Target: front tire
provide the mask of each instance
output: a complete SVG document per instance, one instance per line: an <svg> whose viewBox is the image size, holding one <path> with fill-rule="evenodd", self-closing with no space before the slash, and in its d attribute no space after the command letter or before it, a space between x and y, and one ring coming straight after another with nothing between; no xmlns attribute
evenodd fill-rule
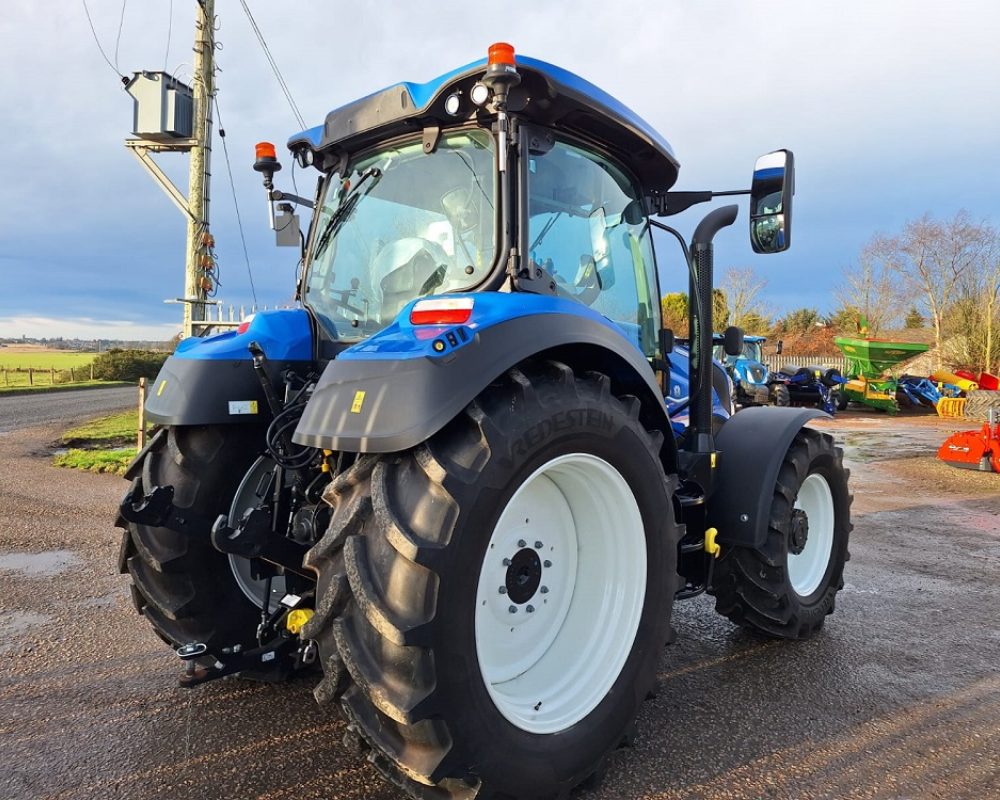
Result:
<svg viewBox="0 0 1000 800"><path fill-rule="evenodd" d="M735 546L724 548L716 567L712 591L716 598L716 610L733 621L773 637L798 639L814 635L834 609L836 593L843 587L843 571L848 555L851 498L848 486L849 473L843 466L841 449L835 446L830 436L804 427L796 436L783 459L774 490L766 541L759 549Z"/></svg>
<svg viewBox="0 0 1000 800"><path fill-rule="evenodd" d="M319 573L317 612L302 635L317 639L326 676L315 691L320 702L338 697L352 729L384 775L415 797L557 798L602 770L607 757L623 740L654 681L677 585L676 556L680 530L674 521L672 497L675 480L666 478L658 455L662 439L641 427L637 398L612 396L608 377L594 372L578 378L566 365L549 362L510 371L428 442L402 454L363 458L331 484L327 497L334 509L328 532L305 558Z"/></svg>
<svg viewBox="0 0 1000 800"><path fill-rule="evenodd" d="M776 406L783 407L789 407L791 404L790 392L787 386L779 383L774 385L773 391L774 403Z"/></svg>

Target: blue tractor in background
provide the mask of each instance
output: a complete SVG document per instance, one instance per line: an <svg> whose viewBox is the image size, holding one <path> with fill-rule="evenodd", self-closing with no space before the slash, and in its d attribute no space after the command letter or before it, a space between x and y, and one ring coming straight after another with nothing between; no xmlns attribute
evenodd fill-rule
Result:
<svg viewBox="0 0 1000 800"><path fill-rule="evenodd" d="M763 347L767 337L757 336L744 336L741 351L733 355L726 354L724 336L716 333L713 338L714 357L723 364L733 383L733 402L740 407L746 407L773 404L781 406L791 405L786 388L782 393L780 384L776 385L772 383L770 370L763 361ZM780 353L781 342L778 342L778 352Z"/></svg>
<svg viewBox="0 0 1000 800"><path fill-rule="evenodd" d="M498 44L484 58L424 84L399 83L329 113L323 123L288 140L293 159L319 174L312 200L274 189L274 147L259 145L255 168L263 174L269 202L311 208L295 309L258 314L237 330L182 342L152 385L146 415L160 427L128 471L130 486L120 508L121 570L131 576L134 605L185 663L183 687L236 673L273 680L301 671L317 673L316 700L341 708L350 737L390 781L417 798L557 798L602 772L609 755L630 737L640 705L653 688L675 601L710 592L721 615L767 635L798 640L816 632L832 612L847 556L850 495L841 453L829 435L805 426L817 410L756 408L733 415L728 379L712 361L712 238L736 219L738 206L718 207L698 223L689 241L660 220L717 196L712 191L673 191L680 164L668 143L630 109L578 76ZM749 194L751 246L761 254L790 246L793 155L781 149L756 164ZM677 348L661 320L653 231L677 238L691 274L690 348ZM298 230L294 210L279 204L274 224L283 237ZM741 353L741 332L728 330L726 353Z"/></svg>

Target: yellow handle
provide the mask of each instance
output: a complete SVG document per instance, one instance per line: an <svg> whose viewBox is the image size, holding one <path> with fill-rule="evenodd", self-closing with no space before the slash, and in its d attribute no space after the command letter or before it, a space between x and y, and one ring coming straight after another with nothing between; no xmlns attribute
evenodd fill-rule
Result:
<svg viewBox="0 0 1000 800"><path fill-rule="evenodd" d="M706 552L716 558L720 557L721 551L721 547L716 540L718 533L717 529L713 527L706 530L704 546Z"/></svg>
<svg viewBox="0 0 1000 800"><path fill-rule="evenodd" d="M313 609L304 608L291 610L286 619L286 627L289 632L295 635L299 634L303 626L307 623L314 613Z"/></svg>

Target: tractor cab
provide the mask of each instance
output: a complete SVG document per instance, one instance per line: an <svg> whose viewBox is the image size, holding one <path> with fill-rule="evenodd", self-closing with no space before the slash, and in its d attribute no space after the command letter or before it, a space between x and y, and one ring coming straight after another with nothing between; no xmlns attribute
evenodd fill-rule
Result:
<svg viewBox="0 0 1000 800"><path fill-rule="evenodd" d="M647 193L666 193L676 178L678 166L670 146L641 119L593 85L557 67L504 50L425 84L400 83L328 114L324 124L291 137L289 147L300 164L316 166L322 174L305 250L305 270L298 293L327 338L342 343L359 342L388 327L407 305L424 297L486 291L521 291L578 302L614 322L638 351L650 359L656 356L660 324L656 273L647 215Z"/></svg>

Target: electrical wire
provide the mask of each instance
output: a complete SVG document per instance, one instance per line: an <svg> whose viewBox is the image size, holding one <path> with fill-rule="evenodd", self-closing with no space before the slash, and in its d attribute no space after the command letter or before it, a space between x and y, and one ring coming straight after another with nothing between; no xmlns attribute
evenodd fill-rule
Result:
<svg viewBox="0 0 1000 800"><path fill-rule="evenodd" d="M278 83L287 100L290 107L300 127L304 129L306 125L304 120L279 69L275 60L268 47L260 29L251 12L245 0L240 0L241 5L270 65Z"/></svg>
<svg viewBox="0 0 1000 800"><path fill-rule="evenodd" d="M123 82L127 81L126 76L122 75L120 72L108 57L100 43L96 30L87 5L86 0L81 0L94 40L97 47L102 57L107 64Z"/></svg>
<svg viewBox="0 0 1000 800"><path fill-rule="evenodd" d="M227 170L233 198L237 221L249 279L251 291L255 306L258 304L245 235L238 203L238 198L235 186L222 118L217 96L214 99L216 111L219 122L219 134L222 141Z"/></svg>
<svg viewBox="0 0 1000 800"><path fill-rule="evenodd" d="M119 48L122 34L125 12L128 0L123 0L118 30L115 43L114 64L116 71L120 73L118 58L119 58Z"/></svg>
<svg viewBox="0 0 1000 800"><path fill-rule="evenodd" d="M166 72L169 61L170 46L172 31L173 5L173 0L169 0L168 25L164 61L164 72Z"/></svg>

